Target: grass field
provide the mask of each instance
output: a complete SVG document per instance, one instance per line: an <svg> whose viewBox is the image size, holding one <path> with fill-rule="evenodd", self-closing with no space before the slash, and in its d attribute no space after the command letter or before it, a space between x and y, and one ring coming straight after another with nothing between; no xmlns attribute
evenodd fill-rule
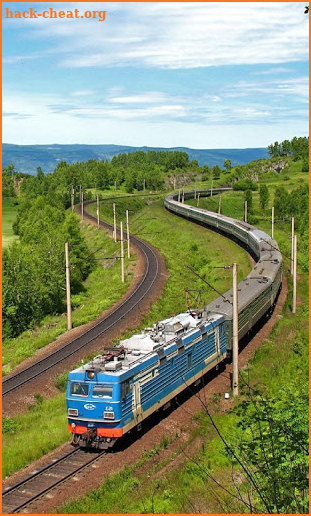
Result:
<svg viewBox="0 0 311 516"><path fill-rule="evenodd" d="M131 232L153 244L164 255L170 276L161 299L153 305L150 314L146 316L141 326L146 326L160 319L185 309L185 288L202 288L202 302L206 303L218 295L190 274L185 265L191 265L222 292L231 287L231 278L213 267L236 260L240 266L240 278L246 275L250 268L250 262L245 252L228 240L164 211L161 199L132 199L117 201L118 220L125 215L125 209L130 209L130 222ZM202 467L229 482L231 472L228 468L228 461L218 440L207 428L203 415L201 432L206 438L206 445L198 457L199 467L187 461L186 466L165 476L160 480L152 481L153 470L149 472L151 477L148 481L137 473L135 468L127 468L118 475L108 479L100 491L94 491L87 497L61 508L60 513L132 513L151 512L171 514L185 512L185 506L181 504L186 497L191 503L187 512L197 503L212 513L223 512L217 503L211 501L210 493L215 488L200 471ZM68 439L64 406L64 395L62 394L53 400L39 401L38 406L25 415L6 420L3 446L6 450L3 459L4 476L31 462ZM291 315L288 303L274 331L257 353L250 369L253 381L265 384L271 393L277 393L279 387L289 382L296 367L294 347L306 339L308 328L308 307L307 275L299 269L299 302L296 316ZM222 199L225 214L243 217L243 204L240 192L232 192ZM217 415L217 422L222 432L232 432L232 427L236 431L236 414ZM282 250L287 240L286 230L281 226L276 226L276 237L280 242ZM101 203L101 218L112 221L111 204ZM36 435L43 437L34 440L27 430L32 417L36 417ZM53 429L51 445L45 440L47 424ZM269 220L264 220L259 224L269 230ZM237 508L231 506L231 512L239 512Z"/></svg>
<svg viewBox="0 0 311 516"><path fill-rule="evenodd" d="M12 226L16 218L17 212L17 205L14 205L14 201L10 198L3 198L2 201L2 248L6 247L19 238L18 236L13 234Z"/></svg>
<svg viewBox="0 0 311 516"><path fill-rule="evenodd" d="M131 222L132 232L151 242L164 255L170 275L162 297L152 307L150 313L144 319L140 327L145 327L165 317L185 310L185 288L202 288L202 302L207 302L218 295L207 287L186 269L187 264L200 268L201 272L216 284L218 289L226 291L231 285L231 274L225 275L218 270L212 268L213 264L224 263L234 255L241 265L239 273L242 278L251 268L248 254L235 244L223 237L210 232L164 211L162 200L151 201L134 199L120 199L117 208L118 217L125 212L125 207L131 209ZM6 420L7 431L4 444L6 451L3 457L3 471L8 475L46 453L46 438L38 439L28 439L26 452L24 448L28 433L26 429L30 417L26 414ZM40 417L36 421L37 436L45 435L47 424L53 429L53 448L69 439L66 422L66 413L64 407L64 393L54 400L45 400L40 407ZM49 322L39 328L40 334L33 338L34 332L26 332L21 341L20 353L25 354L30 347L33 354L33 347L47 339L46 335L52 336L48 327ZM94 276L95 289L89 292L90 302L96 295L99 302L103 298L102 293L103 289ZM12 343L4 348L6 360L11 365L16 359ZM99 247L93 238L100 238L101 232L87 226L86 231L90 233L89 238L95 248ZM105 207L101 207L101 219L111 219L111 206L109 202ZM109 268L105 290L109 287L111 268ZM121 337L132 335L134 327ZM54 330L61 328L59 318ZM92 211L96 210L96 206L92 206ZM170 230L170 239L166 238ZM111 245L115 244L109 238ZM66 319L62 316L64 325ZM96 305L96 299L92 302Z"/></svg>

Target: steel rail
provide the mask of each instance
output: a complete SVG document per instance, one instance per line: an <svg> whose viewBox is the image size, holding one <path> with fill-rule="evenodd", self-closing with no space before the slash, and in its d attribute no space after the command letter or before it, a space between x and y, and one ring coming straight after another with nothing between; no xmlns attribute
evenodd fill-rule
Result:
<svg viewBox="0 0 311 516"><path fill-rule="evenodd" d="M71 451L37 471L27 477L23 480L14 485L9 487L2 492L2 508L4 509L3 514L19 513L24 508L39 498L88 466L97 460L101 456L107 452L104 451L100 452L95 455L85 454L85 452L80 449L76 449ZM81 457L83 452L87 460L78 465L71 464L74 469L70 468L69 472L57 479L53 478L53 472L51 471L49 477L44 476L63 462L66 468L66 461L70 460L72 456L76 456ZM42 476L46 481L41 488L39 483L39 490L37 490L38 482L33 486L29 486L29 483L35 479L39 480ZM10 512L5 512L5 508L10 508ZM24 501L20 502L20 498L24 499ZM14 502L14 497L15 496L16 502Z"/></svg>

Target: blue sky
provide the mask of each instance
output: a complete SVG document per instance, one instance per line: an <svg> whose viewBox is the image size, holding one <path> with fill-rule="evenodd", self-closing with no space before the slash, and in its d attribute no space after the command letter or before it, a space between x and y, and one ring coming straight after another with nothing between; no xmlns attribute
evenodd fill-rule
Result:
<svg viewBox="0 0 311 516"><path fill-rule="evenodd" d="M308 135L308 15L304 14L305 2L154 2L138 3L108 2L3 2L3 141L7 143L28 144L70 143L142 145L167 147L182 146L197 148L230 148L263 147L277 140ZM106 21L95 19L5 19L5 7L14 12L34 9L41 13L51 7L55 10L106 11Z"/></svg>

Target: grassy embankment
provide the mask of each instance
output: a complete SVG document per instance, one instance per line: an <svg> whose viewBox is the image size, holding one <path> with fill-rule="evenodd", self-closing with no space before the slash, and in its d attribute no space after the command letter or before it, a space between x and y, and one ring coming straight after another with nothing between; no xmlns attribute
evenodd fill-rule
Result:
<svg viewBox="0 0 311 516"><path fill-rule="evenodd" d="M185 266L188 264L200 269L219 290L227 290L231 283L231 274L225 275L221 269L212 269L214 265L224 264L234 255L241 265L239 272L242 278L250 269L249 259L245 251L223 237L208 232L203 228L196 226L165 212L161 200L148 205L148 201L130 199L121 201L117 205L118 214L124 214L126 208L134 210L131 214L131 224L132 232L155 245L165 257L170 275L165 288L162 298L154 304L149 315L145 317L141 327L147 326L162 318L185 310L185 297L184 288L206 288L190 272ZM3 475L7 476L29 463L68 439L66 420L66 411L64 407L64 393L53 400L40 401L40 417L37 422L36 428L37 440L32 441L29 428L29 422L36 411L5 420L6 432L3 437ZM101 208L101 215L103 219L111 217L111 205ZM205 290L202 299L206 302L217 296L212 290ZM53 429L53 438L49 439L47 428ZM133 330L129 330L126 335L130 335Z"/></svg>
<svg viewBox="0 0 311 516"><path fill-rule="evenodd" d="M13 232L12 226L15 220L17 213L17 207L11 198L3 198L2 201L2 248L6 247L19 238L16 234L15 236Z"/></svg>
<svg viewBox="0 0 311 516"><path fill-rule="evenodd" d="M58 513L67 514L78 513L82 514L119 513L165 513L169 514L190 512L212 513L235 512L245 512L245 508L239 504L210 478L215 477L219 483L237 494L231 479L231 463L217 435L209 423L208 418L202 413L198 418L199 424L188 441L190 444L200 433L206 441L203 449L195 455L194 460L183 456L184 464L178 468L171 468L153 481L153 476L174 458L174 454L164 455L163 451L168 445L168 439L160 442L132 468L126 468L121 472L107 479L100 489L77 501L70 502L60 509ZM284 267L289 283L289 295L283 311L269 338L265 340L249 365L249 378L253 385L257 385L269 395L277 399L280 389L287 388L295 382L305 381L307 375L308 353L308 276L303 267L298 267L299 278L298 285L298 302L297 313L293 315L290 308L292 291L291 280L288 273L289 263L285 258ZM238 425L241 417L234 409L223 415L218 409L217 397L212 408L215 421L220 431L230 442L239 440L241 430ZM224 195L222 201L223 213L230 216L243 216L243 192L231 192ZM287 224L276 222L275 236L283 253L288 254L288 238L290 230ZM270 227L269 220L262 219L259 225L269 233ZM152 455L157 455L157 462L152 461L141 470L141 462L147 462ZM270 181L270 187L284 184L281 177ZM254 197L255 213L259 206L257 193ZM290 181L290 189L297 186L296 177ZM180 443L181 456L187 443ZM213 206L213 200L206 200L207 207ZM256 216L260 219L261 213L257 210ZM305 263L304 257L300 255L301 263ZM306 180L304 176L298 179ZM289 184L286 179L285 187Z"/></svg>

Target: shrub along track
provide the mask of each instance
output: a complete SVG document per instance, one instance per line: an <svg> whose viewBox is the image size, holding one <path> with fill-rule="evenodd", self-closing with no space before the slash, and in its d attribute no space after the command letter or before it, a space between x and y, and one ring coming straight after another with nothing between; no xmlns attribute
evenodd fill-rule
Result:
<svg viewBox="0 0 311 516"><path fill-rule="evenodd" d="M46 383L46 377L53 377L76 364L78 359L82 358L85 354L100 350L125 330L138 324L149 308L150 304L156 300L161 295L167 275L163 258L153 247L140 239L132 235L131 240L132 247L140 257L142 264L142 270L133 286L120 301L109 312L90 324L86 330L82 329L76 337L72 338L72 333L65 334L67 338L61 348L56 349L39 360L36 357L28 367L21 369L5 378L2 383L3 403L3 414L9 416L26 409L35 392L43 393L43 387ZM97 220L84 210L84 218L93 223ZM101 227L112 231L112 226L100 220ZM47 395L55 394L55 390L50 388L51 392ZM28 402L23 406L22 398ZM103 344L103 335L106 339Z"/></svg>

